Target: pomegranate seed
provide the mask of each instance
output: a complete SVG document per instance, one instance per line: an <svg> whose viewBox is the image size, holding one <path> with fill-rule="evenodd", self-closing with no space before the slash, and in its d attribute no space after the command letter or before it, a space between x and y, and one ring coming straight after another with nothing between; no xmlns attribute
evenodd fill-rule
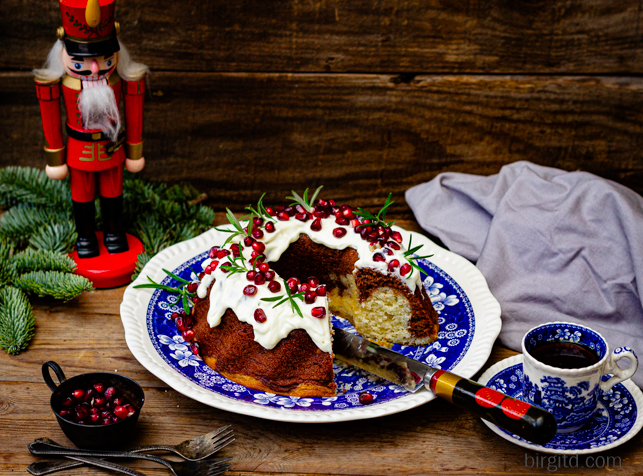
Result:
<svg viewBox="0 0 643 476"><path fill-rule="evenodd" d="M199 280L203 280L204 277L206 273L204 272L200 272L198 278L199 276Z"/></svg>
<svg viewBox="0 0 643 476"><path fill-rule="evenodd" d="M64 407L70 407L74 402L74 400L70 397L68 397L63 400L62 405Z"/></svg>
<svg viewBox="0 0 643 476"><path fill-rule="evenodd" d="M291 277L291 278L287 280L287 284L291 291L292 292L296 292L300 283L300 281L299 279L295 277Z"/></svg>
<svg viewBox="0 0 643 476"><path fill-rule="evenodd" d="M305 222L308 220L308 214L306 213L297 213L295 216L296 219L300 221Z"/></svg>
<svg viewBox="0 0 643 476"><path fill-rule="evenodd" d="M368 235L369 238L374 239L378 238L379 235L377 231L376 230L372 230Z"/></svg>
<svg viewBox="0 0 643 476"><path fill-rule="evenodd" d="M402 265L400 269L400 274L403 276L407 275L412 269L412 266L408 263L406 263Z"/></svg>
<svg viewBox="0 0 643 476"><path fill-rule="evenodd" d="M227 273L229 272L229 270L224 268L225 267L230 267L231 265L232 264L228 261L223 264L221 270L222 272Z"/></svg>
<svg viewBox="0 0 643 476"><path fill-rule="evenodd" d="M199 354L199 347L198 343L194 342L192 342L190 347L193 354L198 356Z"/></svg>
<svg viewBox="0 0 643 476"><path fill-rule="evenodd" d="M394 259L389 262L388 267L389 271L394 271L400 264L398 260L396 259Z"/></svg>
<svg viewBox="0 0 643 476"><path fill-rule="evenodd" d="M121 405L123 405L125 401L123 398L119 397L115 397L112 402L114 406Z"/></svg>
<svg viewBox="0 0 643 476"><path fill-rule="evenodd" d="M265 275L263 273L259 272L255 275L254 281L256 285L263 285L266 281Z"/></svg>
<svg viewBox="0 0 643 476"><path fill-rule="evenodd" d="M334 209L333 212L334 216L338 219L340 218L344 218L340 210L338 209Z"/></svg>
<svg viewBox="0 0 643 476"><path fill-rule="evenodd" d="M317 217L318 218L328 218L329 214L329 213L324 210L316 209L317 210L313 211L313 216Z"/></svg>
<svg viewBox="0 0 643 476"><path fill-rule="evenodd" d="M262 225L264 221L263 218L259 217L254 217L253 220L253 225L256 227L258 227Z"/></svg>
<svg viewBox="0 0 643 476"><path fill-rule="evenodd" d="M219 246L215 246L211 248L209 252L209 258L216 258L219 250Z"/></svg>
<svg viewBox="0 0 643 476"><path fill-rule="evenodd" d="M217 254L217 258L220 259L222 259L229 255L231 253L227 250L220 250Z"/></svg>
<svg viewBox="0 0 643 476"><path fill-rule="evenodd" d="M243 291L243 294L247 296L253 296L255 295L257 291L257 287L253 285L249 285L245 287Z"/></svg>
<svg viewBox="0 0 643 476"><path fill-rule="evenodd" d="M358 218L352 218L350 222L351 227L355 228L358 227L359 224L360 226L360 222Z"/></svg>
<svg viewBox="0 0 643 476"><path fill-rule="evenodd" d="M87 409L83 407L78 407L75 412L75 417L79 420L83 420L87 417L89 413Z"/></svg>
<svg viewBox="0 0 643 476"><path fill-rule="evenodd" d="M345 205L341 207L344 208L342 207L346 206L346 209L342 209L341 214L347 219L351 219L354 217L354 213L352 209L349 206Z"/></svg>
<svg viewBox="0 0 643 476"><path fill-rule="evenodd" d="M324 307L314 307L311 311L312 316L321 319L325 317L326 315L326 311Z"/></svg>
<svg viewBox="0 0 643 476"><path fill-rule="evenodd" d="M100 421L101 420L99 415L97 414L91 414L90 413L89 418L90 423L94 424L98 424Z"/></svg>
<svg viewBox="0 0 643 476"><path fill-rule="evenodd" d="M254 278L256 274L256 271L249 271L246 273L246 277L248 281L254 281Z"/></svg>
<svg viewBox="0 0 643 476"><path fill-rule="evenodd" d="M328 201L329 206L333 207L337 204L336 203L334 200L330 199Z"/></svg>
<svg viewBox="0 0 643 476"><path fill-rule="evenodd" d="M262 263L259 265L259 269L260 271L265 273L265 272L269 271L270 268L268 263Z"/></svg>
<svg viewBox="0 0 643 476"><path fill-rule="evenodd" d="M347 232L348 231L344 228L334 228L332 232L333 236L337 238L341 238L345 236Z"/></svg>
<svg viewBox="0 0 643 476"><path fill-rule="evenodd" d="M340 216L335 221L336 224L344 226L348 226L350 222L347 218Z"/></svg>
<svg viewBox="0 0 643 476"><path fill-rule="evenodd" d="M268 284L268 288L272 293L276 293L280 291L281 289L281 284L277 281L272 281Z"/></svg>
<svg viewBox="0 0 643 476"><path fill-rule="evenodd" d="M303 292L305 293L309 291L310 289L310 285L306 283L304 283L299 286L298 292Z"/></svg>
<svg viewBox="0 0 643 476"><path fill-rule="evenodd" d="M110 411L105 410L100 413L101 418L111 418L112 414Z"/></svg>
<svg viewBox="0 0 643 476"><path fill-rule="evenodd" d="M267 318L265 312L261 309L256 309L254 312L254 317L257 322L262 323L266 322Z"/></svg>
<svg viewBox="0 0 643 476"><path fill-rule="evenodd" d="M193 341L195 337L195 333L193 329L188 329L182 333L182 336L185 341L189 342Z"/></svg>
<svg viewBox="0 0 643 476"><path fill-rule="evenodd" d="M326 286L324 285L319 285L315 291L318 297L319 296L326 296L327 294Z"/></svg>
<svg viewBox="0 0 643 476"><path fill-rule="evenodd" d="M248 247L252 246L255 240L252 237L246 236L243 241L245 246Z"/></svg>
<svg viewBox="0 0 643 476"><path fill-rule="evenodd" d="M85 394L84 390L80 389L78 389L72 392L72 396L77 400L81 400L83 399Z"/></svg>
<svg viewBox="0 0 643 476"><path fill-rule="evenodd" d="M116 392L116 389L113 387L108 387L105 391L104 393L105 397L106 398L110 400L113 398Z"/></svg>
<svg viewBox="0 0 643 476"><path fill-rule="evenodd" d="M259 256L260 254L262 254L257 251L253 250L251 253L251 258L255 258Z"/></svg>
<svg viewBox="0 0 643 476"><path fill-rule="evenodd" d="M177 312L173 312L171 315L171 317L173 320L177 318L178 317L178 313ZM96 388L96 386L93 387Z"/></svg>
<svg viewBox="0 0 643 476"><path fill-rule="evenodd" d="M312 277L308 277L307 281L309 285L313 288L315 288L319 286L319 280L317 277L311 276Z"/></svg>
<svg viewBox="0 0 643 476"><path fill-rule="evenodd" d="M254 229L252 232L252 234L253 238L257 239L261 239L264 235L263 231L260 229Z"/></svg>
<svg viewBox="0 0 643 476"><path fill-rule="evenodd" d="M94 405L96 408L100 408L105 406L107 402L107 398L105 397L96 397L94 400Z"/></svg>
<svg viewBox="0 0 643 476"><path fill-rule="evenodd" d="M91 387L85 391L85 395L84 400L87 402L91 401L91 400L96 394L95 388Z"/></svg>
<svg viewBox="0 0 643 476"><path fill-rule="evenodd" d="M321 207L326 207L328 206L328 202L327 200L319 199L318 201L318 205Z"/></svg>
<svg viewBox="0 0 643 476"><path fill-rule="evenodd" d="M120 420L125 419L128 415L128 410L123 406L116 406L114 410L114 415L118 417Z"/></svg>
<svg viewBox="0 0 643 476"><path fill-rule="evenodd" d="M379 262L383 262L386 261L385 257L380 253L375 253L373 256L373 261Z"/></svg>
<svg viewBox="0 0 643 476"><path fill-rule="evenodd" d="M70 419L68 417L72 416L71 415L71 411L67 410L60 410L58 413L60 416L66 419Z"/></svg>
<svg viewBox="0 0 643 476"><path fill-rule="evenodd" d="M271 281L273 280L275 276L275 272L271 270L269 270L264 273L266 280L267 281ZM264 264L263 262L262 264Z"/></svg>
<svg viewBox="0 0 643 476"><path fill-rule="evenodd" d="M391 249L387 248L383 248L382 251L385 255L390 256L392 256L393 255L393 251Z"/></svg>
<svg viewBox="0 0 643 476"><path fill-rule="evenodd" d="M91 407L89 411L90 414L100 414L100 409L96 407Z"/></svg>
<svg viewBox="0 0 643 476"><path fill-rule="evenodd" d="M289 216L285 211L280 211L277 216L278 220L283 221L288 221L290 217Z"/></svg>
<svg viewBox="0 0 643 476"><path fill-rule="evenodd" d="M102 425L107 425L111 424L111 418L106 418L102 419Z"/></svg>
<svg viewBox="0 0 643 476"><path fill-rule="evenodd" d="M374 398L372 394L368 392L363 392L359 394L359 402L364 405L365 405L369 404L373 402Z"/></svg>
<svg viewBox="0 0 643 476"><path fill-rule="evenodd" d="M402 243L403 239L401 233L396 231L395 231L391 233L391 238L398 243Z"/></svg>
<svg viewBox="0 0 643 476"><path fill-rule="evenodd" d="M298 204L294 206L296 213L305 213L306 211L301 204Z"/></svg>
<svg viewBox="0 0 643 476"><path fill-rule="evenodd" d="M187 291L191 293L195 292L196 291L198 287L198 283L194 282L192 282L187 285Z"/></svg>
<svg viewBox="0 0 643 476"><path fill-rule="evenodd" d="M184 319L183 317L178 317L175 322L176 328L181 332L187 330Z"/></svg>
<svg viewBox="0 0 643 476"><path fill-rule="evenodd" d="M311 230L314 231L321 231L322 227L322 225L321 218L315 218L312 223L310 227Z"/></svg>
<svg viewBox="0 0 643 476"><path fill-rule="evenodd" d="M271 207L266 207L265 210L270 216L274 216L276 215L276 211Z"/></svg>
<svg viewBox="0 0 643 476"><path fill-rule="evenodd" d="M270 222L268 222L267 224L266 222L265 228L266 232L271 233L272 233L276 230L275 229L274 223Z"/></svg>
<svg viewBox="0 0 643 476"><path fill-rule="evenodd" d="M313 304L316 300L316 295L315 291L307 291L304 297L306 303L309 304Z"/></svg>
<svg viewBox="0 0 643 476"><path fill-rule="evenodd" d="M395 242L391 241L388 241L387 244L387 246L394 250L400 250L401 248L399 244Z"/></svg>
<svg viewBox="0 0 643 476"><path fill-rule="evenodd" d="M284 212L285 212L291 217L293 217L297 212L295 208L291 206L289 206L284 208Z"/></svg>
<svg viewBox="0 0 643 476"><path fill-rule="evenodd" d="M281 206L276 206L275 209L277 212L283 211L285 207L280 205Z"/></svg>
<svg viewBox="0 0 643 476"><path fill-rule="evenodd" d="M86 424L85 420L79 420L75 422L80 425L84 425Z"/></svg>
<svg viewBox="0 0 643 476"><path fill-rule="evenodd" d="M263 242L259 241L255 241L252 245L253 250L260 254L265 250L265 245Z"/></svg>

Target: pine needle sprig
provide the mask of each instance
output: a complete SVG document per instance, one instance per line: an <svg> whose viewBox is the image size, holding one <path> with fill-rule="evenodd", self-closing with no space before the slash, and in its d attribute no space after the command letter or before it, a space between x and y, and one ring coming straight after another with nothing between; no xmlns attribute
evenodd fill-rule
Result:
<svg viewBox="0 0 643 476"><path fill-rule="evenodd" d="M68 210L51 209L40 206L28 204L19 204L4 213L0 222L0 235L10 238L23 240L38 230L43 225L53 222L59 222L70 219L71 215Z"/></svg>
<svg viewBox="0 0 643 476"><path fill-rule="evenodd" d="M34 294L40 297L50 296L56 299L67 301L75 298L84 292L89 291L93 291L92 283L87 279L81 276L57 271L33 271L20 275L15 282L16 287L29 294Z"/></svg>
<svg viewBox="0 0 643 476"><path fill-rule="evenodd" d="M0 202L5 206L15 205L17 203L28 203L42 205L51 208L71 208L71 197L68 180L57 181L49 179L43 171L29 167L9 166L0 170Z"/></svg>
<svg viewBox="0 0 643 476"><path fill-rule="evenodd" d="M416 263L416 260L430 258L434 254L422 256L416 256L415 253L421 249L425 245L419 245L414 248L412 246L412 235L409 235L409 243L407 249L403 254L404 258L408 261L412 268L417 269L421 274L430 275ZM412 271L409 275L409 279L411 277Z"/></svg>
<svg viewBox="0 0 643 476"><path fill-rule="evenodd" d="M69 253L73 250L78 237L74 222L70 219L62 221L49 223L42 226L35 231L29 238L29 246L35 249L55 251L61 253Z"/></svg>
<svg viewBox="0 0 643 476"><path fill-rule="evenodd" d="M12 258L11 263L16 272L20 274L29 271L58 271L66 273L73 273L76 268L76 264L70 257L63 253L47 250L39 250L29 248L17 254Z"/></svg>
<svg viewBox="0 0 643 476"><path fill-rule="evenodd" d="M0 289L0 347L10 354L14 355L25 349L32 338L34 333L35 321L31 306L27 297L21 290L11 286L7 286Z"/></svg>
<svg viewBox="0 0 643 476"><path fill-rule="evenodd" d="M292 293L288 285L284 282L284 287L287 295L283 295L269 298L261 298L262 301L270 302L274 302L279 301L272 307L275 308L283 303L289 302L294 313L296 311L298 315L303 318L303 315L295 299L297 298L304 302L305 292L301 292L293 294Z"/></svg>
<svg viewBox="0 0 643 476"><path fill-rule="evenodd" d="M319 193L323 187L323 185L317 188L309 200L308 197L309 188L306 188L302 197L293 190L292 193L293 195L285 198L295 201L292 205L300 204L307 212L312 212L312 208L317 197Z"/></svg>
<svg viewBox="0 0 643 476"><path fill-rule="evenodd" d="M357 226L361 227L370 226L374 224L376 225L380 225L383 227L391 227L396 221L386 222L385 219L388 207L395 202L391 199L392 195L390 192L384 205L376 215L374 215L366 210L360 207L357 208L357 211L354 211L355 214L362 217L362 218L370 220L370 223L364 223Z"/></svg>

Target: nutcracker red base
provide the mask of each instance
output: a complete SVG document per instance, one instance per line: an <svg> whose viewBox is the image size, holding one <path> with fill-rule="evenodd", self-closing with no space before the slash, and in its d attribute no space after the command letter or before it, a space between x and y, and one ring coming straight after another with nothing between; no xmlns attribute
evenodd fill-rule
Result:
<svg viewBox="0 0 643 476"><path fill-rule="evenodd" d="M117 287L131 282L131 277L134 271L139 254L144 251L141 241L127 233L127 240L129 247L129 251L121 253L109 254L103 243L103 235L101 231L96 232L100 254L96 257L79 259L77 251L73 251L70 255L77 265L76 274L83 276L92 281L94 288L100 289Z"/></svg>

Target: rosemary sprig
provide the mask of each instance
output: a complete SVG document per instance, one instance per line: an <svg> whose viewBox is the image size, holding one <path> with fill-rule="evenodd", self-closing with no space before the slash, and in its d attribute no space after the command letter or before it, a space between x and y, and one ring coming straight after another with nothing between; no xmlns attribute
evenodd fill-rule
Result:
<svg viewBox="0 0 643 476"><path fill-rule="evenodd" d="M230 265L222 265L220 268L228 271L231 275L238 273L244 273L249 271L245 263L245 260L242 253L243 249L240 243L239 246L239 256L235 257L233 252L231 259L232 260ZM230 257L230 255L227 256Z"/></svg>
<svg viewBox="0 0 643 476"><path fill-rule="evenodd" d="M138 289L147 288L160 289L173 294L179 294L181 298L181 303L186 314L191 314L191 309L190 304L196 295L196 292L190 292L187 290L187 286L190 282L164 269L163 270L164 272L181 283L177 288L157 283L148 276L146 277L151 283L136 285L133 287Z"/></svg>
<svg viewBox="0 0 643 476"><path fill-rule="evenodd" d="M317 197L319 193L323 187L323 185L318 187L309 200L308 197L309 188L306 188L302 197L293 190L292 192L293 196L292 195L285 198L293 200L296 202L292 205L299 204L308 212L312 212L312 208Z"/></svg>
<svg viewBox="0 0 643 476"><path fill-rule="evenodd" d="M240 235L244 236L251 236L253 224L251 218L248 222L247 232L246 232L238 219L234 215L232 211L228 208L226 208L226 216L229 222L234 228L233 230L222 228L214 227L215 230L231 234L226 240L222 246L224 246L231 242L235 237ZM245 220L246 216L241 219Z"/></svg>
<svg viewBox="0 0 643 476"><path fill-rule="evenodd" d="M260 197L255 209L250 205L246 208L250 213L250 220L254 216L265 219L267 221L275 222L275 218L270 215L263 204L263 200L265 193Z"/></svg>
<svg viewBox="0 0 643 476"><path fill-rule="evenodd" d="M297 298L303 301L305 293L303 292L292 294L289 287L285 281L284 285L286 292L286 296L283 295L269 298L261 298L261 300L269 302L273 302L278 301L273 307L274 308L286 302L290 302L292 310L298 314L299 316L303 318L303 315L298 305L294 299Z"/></svg>
<svg viewBox="0 0 643 476"><path fill-rule="evenodd" d="M425 245L419 245L414 248L412 246L412 234L409 237L409 244L406 251L403 254L404 258L408 261L411 266L416 269L421 273L423 273L428 276L428 273L415 262L415 260L429 258L433 256L433 254L424 256L415 256L413 255ZM409 279L414 271L411 270L411 274L409 274Z"/></svg>
<svg viewBox="0 0 643 476"><path fill-rule="evenodd" d="M359 227L370 226L374 224L379 225L383 227L391 227L396 221L392 221L387 223L385 219L388 207L395 202L391 199L392 193L389 194L384 205L380 210L376 216L366 210L360 207L354 213L362 218L370 220L370 223L365 223L358 225Z"/></svg>

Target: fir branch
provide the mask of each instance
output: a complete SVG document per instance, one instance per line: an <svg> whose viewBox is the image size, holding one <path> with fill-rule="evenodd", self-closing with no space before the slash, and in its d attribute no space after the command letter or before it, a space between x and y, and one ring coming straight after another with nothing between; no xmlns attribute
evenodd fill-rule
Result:
<svg viewBox="0 0 643 476"><path fill-rule="evenodd" d="M14 355L25 349L32 338L34 333L35 320L30 303L27 297L21 290L9 286L0 289L0 346L7 352Z"/></svg>
<svg viewBox="0 0 643 476"><path fill-rule="evenodd" d="M69 209L71 205L71 197L68 180L57 181L49 179L43 171L34 168L26 167L11 166L0 169L0 201L5 207L17 203L28 203L41 205L52 208L64 208Z"/></svg>
<svg viewBox="0 0 643 476"><path fill-rule="evenodd" d="M135 268L134 273L132 276L132 281L133 281L138 278L144 267L150 260L152 258L146 253L148 252L144 252L140 254L139 255L136 264Z"/></svg>
<svg viewBox="0 0 643 476"><path fill-rule="evenodd" d="M31 235L29 239L29 246L35 249L53 251L63 253L69 253L73 250L78 237L74 222L70 219L56 223L52 222L42 226Z"/></svg>
<svg viewBox="0 0 643 476"><path fill-rule="evenodd" d="M285 197L294 201L293 205L299 204L308 212L312 212L312 208L317 197L319 193L323 187L323 185L318 187L310 199L308 199L308 194L309 188L306 188L302 197L293 190L292 192L293 196Z"/></svg>
<svg viewBox="0 0 643 476"><path fill-rule="evenodd" d="M44 250L38 250L27 248L27 249L15 255L11 261L11 264L18 274L29 271L57 271L69 273L73 273L76 268L75 262L66 254L54 251Z"/></svg>
<svg viewBox="0 0 643 476"><path fill-rule="evenodd" d="M0 235L10 238L23 240L35 232L43 225L54 222L59 222L70 219L70 212L66 210L56 210L29 204L20 204L5 212L0 221Z"/></svg>
<svg viewBox="0 0 643 476"><path fill-rule="evenodd" d="M0 286L10 284L14 281L17 276L15 269L12 265L10 260L13 252L13 248L9 242L5 240L0 240Z"/></svg>
<svg viewBox="0 0 643 476"><path fill-rule="evenodd" d="M375 215L360 207L354 212L356 215L360 216L364 219L368 219L371 223L363 223L357 226L362 227L369 226L374 224L376 225L380 225L383 227L391 227L396 221L386 222L385 217L389 206L396 202L391 200L392 193L389 193L385 203L378 213Z"/></svg>
<svg viewBox="0 0 643 476"><path fill-rule="evenodd" d="M88 279L74 274L64 273L57 271L32 271L19 276L15 282L15 286L27 293L34 294L40 297L49 296L66 301L73 299L85 291L93 291L92 283Z"/></svg>
<svg viewBox="0 0 643 476"><path fill-rule="evenodd" d="M146 252L151 257L157 254L158 252L174 243L173 237L170 229L166 228L166 222L161 222L152 214L146 214L138 218L135 224L132 231L136 234L143 244Z"/></svg>

